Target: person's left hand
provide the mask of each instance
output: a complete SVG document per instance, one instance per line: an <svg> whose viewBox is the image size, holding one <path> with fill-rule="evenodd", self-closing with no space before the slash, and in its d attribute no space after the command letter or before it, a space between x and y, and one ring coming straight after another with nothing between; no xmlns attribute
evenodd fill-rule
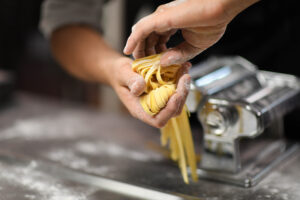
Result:
<svg viewBox="0 0 300 200"><path fill-rule="evenodd" d="M123 52L128 55L132 53L135 58L138 58L157 53L165 52L164 53L161 58L161 62L162 66L167 66L173 64L180 64L189 60L202 52L217 42L223 35L229 22L240 12L258 0L181 0L176 0L166 4L162 5L157 8L155 12L143 18L132 27L132 32L128 39ZM184 41L173 48L167 49L166 44L170 38L177 30L181 30Z"/></svg>
<svg viewBox="0 0 300 200"><path fill-rule="evenodd" d="M191 66L190 63L185 63L181 69L180 76L181 76L178 83L176 92L172 95L167 104L157 115L151 116L144 111L140 103L140 96L144 91L146 85L143 77L133 71L131 67L132 60L126 57L122 57L115 60L111 70L110 84L114 89L123 103L127 108L131 114L133 116L141 120L154 127L161 128L167 123L169 119L175 116L179 115L183 107L188 93L190 81L190 77L187 73L189 67Z"/></svg>

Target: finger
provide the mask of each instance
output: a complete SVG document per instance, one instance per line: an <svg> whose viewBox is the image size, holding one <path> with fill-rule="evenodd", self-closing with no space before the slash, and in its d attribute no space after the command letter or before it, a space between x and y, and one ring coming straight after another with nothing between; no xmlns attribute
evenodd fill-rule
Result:
<svg viewBox="0 0 300 200"><path fill-rule="evenodd" d="M158 43L164 44L168 42L171 36L175 34L177 31L177 29L173 29L165 33L161 34L160 33L161 37L160 36L159 41Z"/></svg>
<svg viewBox="0 0 300 200"><path fill-rule="evenodd" d="M222 26L207 27L203 27L184 29L182 31L182 35L185 40L185 41L180 44L174 48L173 48L169 50L162 56L161 61L162 66L165 66L173 64L179 64L187 61L193 58L209 47L216 43L222 36L226 30L226 26L222 25Z"/></svg>
<svg viewBox="0 0 300 200"><path fill-rule="evenodd" d="M120 87L116 90L121 100L128 110L132 116L154 127L159 128L163 127L166 123L169 117L170 119L171 115L167 116L166 120L162 121L155 116L151 116L145 112L140 103L140 97L137 97L133 95L129 92L127 88L123 87Z"/></svg>
<svg viewBox="0 0 300 200"><path fill-rule="evenodd" d="M146 56L147 56L151 55L156 54L156 50L155 47L159 39L159 36L155 33L151 33L149 37L146 40L145 52Z"/></svg>
<svg viewBox="0 0 300 200"><path fill-rule="evenodd" d="M180 69L179 70L177 74L177 77L176 77L178 81L177 83L177 85L180 79L184 74L188 74L188 72L190 68L192 65L190 62L186 62L182 64Z"/></svg>
<svg viewBox="0 0 300 200"><path fill-rule="evenodd" d="M146 84L143 77L133 71L132 70L130 65L125 65L119 74L119 81L120 85L121 85L128 88L131 93L136 96L140 96L144 91L146 87Z"/></svg>
<svg viewBox="0 0 300 200"><path fill-rule="evenodd" d="M139 115L144 118L142 119L147 122L149 124L155 127L160 128L164 126L170 119L171 118L178 115L178 113L180 114L185 103L186 98L189 91L189 87L191 79L189 75L187 74L188 70L191 66L192 65L188 62L183 64L182 71L181 73L185 73L184 74L179 80L178 85L176 91L170 98L165 108L162 109L158 114L153 117L152 117L147 114L147 116Z"/></svg>
<svg viewBox="0 0 300 200"><path fill-rule="evenodd" d="M179 108L180 107L180 103L182 100L182 96L177 93L174 93L170 98L165 108L162 109L155 117L155 125L160 128L161 128L166 125L166 124L175 114Z"/></svg>
<svg viewBox="0 0 300 200"><path fill-rule="evenodd" d="M202 27L200 27L185 29L182 30L182 35L185 40L186 41L193 46L202 49L206 49L208 48L217 42L223 35L226 29L226 26L222 26L224 25L220 26Z"/></svg>
<svg viewBox="0 0 300 200"><path fill-rule="evenodd" d="M124 51L123 49L124 54L129 55L133 52L139 43L146 38L149 34L153 32L155 25L153 18L154 18L153 14L152 14L143 18L136 23L132 28L132 32L127 41L125 46Z"/></svg>
<svg viewBox="0 0 300 200"><path fill-rule="evenodd" d="M169 31L165 33L160 36L158 41L155 47L156 51L156 53L161 53L167 50L166 42L167 43L169 41L170 37L176 33L176 30L173 30Z"/></svg>
<svg viewBox="0 0 300 200"><path fill-rule="evenodd" d="M132 116L152 126L156 127L154 121L154 117L151 116L146 113L143 109L140 103L140 97L138 97L132 94L127 88L123 87L119 87L115 89L119 97L128 110Z"/></svg>
<svg viewBox="0 0 300 200"><path fill-rule="evenodd" d="M133 57L136 59L141 58L146 56L145 53L145 45L146 47L145 42L145 40L144 40L140 42L139 42L136 48L133 53Z"/></svg>
<svg viewBox="0 0 300 200"><path fill-rule="evenodd" d="M139 98L131 94L126 88L122 87L117 90L118 94L119 94L120 98L131 114L132 115L137 118L152 126L157 128L161 128L166 125L166 124L178 111L180 108L182 111L182 106L181 102L185 100L185 91L184 87L182 83L188 81L189 77L190 76L184 76L179 83L180 87L177 92L173 95L172 95L167 104L165 108L160 111L157 115L153 116L148 115L143 109L139 102Z"/></svg>
<svg viewBox="0 0 300 200"><path fill-rule="evenodd" d="M180 115L185 104L186 99L189 91L190 86L191 78L188 74L184 74L180 79L178 83L176 91L182 98L181 97L182 101L180 103L179 110L178 108L177 112L173 115L176 116Z"/></svg>
<svg viewBox="0 0 300 200"><path fill-rule="evenodd" d="M172 27L170 20L171 19L169 15L165 12L155 12L143 18L135 24L133 28L132 27L132 32L127 41L124 50L123 49L124 54L130 55L135 49L140 42L146 38L153 32L157 31L158 32L164 32L169 31Z"/></svg>
<svg viewBox="0 0 300 200"><path fill-rule="evenodd" d="M157 44L155 47L156 53L158 54L163 52L167 50L167 48L166 44Z"/></svg>
<svg viewBox="0 0 300 200"><path fill-rule="evenodd" d="M199 48L195 47L188 43L189 42L184 41L177 46L168 50L162 55L161 60L161 65L164 66L168 66L174 64L180 64L185 62L193 58L197 55L201 53L204 49Z"/></svg>

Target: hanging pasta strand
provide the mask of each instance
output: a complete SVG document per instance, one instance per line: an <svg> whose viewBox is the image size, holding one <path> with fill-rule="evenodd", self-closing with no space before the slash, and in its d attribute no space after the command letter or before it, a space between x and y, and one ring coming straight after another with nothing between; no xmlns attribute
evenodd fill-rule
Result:
<svg viewBox="0 0 300 200"><path fill-rule="evenodd" d="M158 54L135 60L132 65L132 70L144 77L146 84L146 89L144 93L140 98L140 102L145 112L152 116L153 116L160 112L166 105L170 97L175 93L176 89L177 78L178 78L177 74L181 66L179 65L173 65L166 67L160 67L160 59L161 55ZM197 165L196 158L191 130L188 118L188 111L185 105L181 114L177 117L172 118L167 122L166 126L160 129L161 133L161 142L163 146L169 146L171 159L178 163L184 182L189 183L187 168L188 166L191 172L191 176L194 182L198 180L197 171Z"/></svg>

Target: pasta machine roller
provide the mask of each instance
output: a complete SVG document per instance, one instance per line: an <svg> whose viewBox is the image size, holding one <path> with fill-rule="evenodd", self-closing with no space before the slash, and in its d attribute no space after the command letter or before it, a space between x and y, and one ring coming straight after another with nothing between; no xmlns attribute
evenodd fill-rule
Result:
<svg viewBox="0 0 300 200"><path fill-rule="evenodd" d="M284 136L284 116L290 112L298 108L300 104L300 81L296 76L279 73L258 70L255 65L241 57L225 57L219 58L215 57L208 60L191 69L192 82L190 86L190 93L187 100L187 106L192 113L195 113L202 128L201 160L198 171L199 176L249 187L257 183L274 167L293 154L300 145L287 141Z"/></svg>

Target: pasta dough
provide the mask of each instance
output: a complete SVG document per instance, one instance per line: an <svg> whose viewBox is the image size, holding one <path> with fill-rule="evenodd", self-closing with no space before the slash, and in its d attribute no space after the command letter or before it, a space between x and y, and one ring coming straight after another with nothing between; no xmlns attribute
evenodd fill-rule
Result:
<svg viewBox="0 0 300 200"><path fill-rule="evenodd" d="M181 66L179 65L173 65L166 67L160 67L160 59L161 55L158 54L135 60L132 65L132 69L144 77L146 84L146 89L144 93L140 98L140 102L145 112L152 116L156 115L159 111L165 107L170 97L175 93L178 76L178 71ZM179 166L185 183L189 183L187 168L188 166L190 168L192 179L197 182L198 177L196 172L197 168L196 159L192 135L188 118L188 114L186 105L179 116L169 120L165 127L161 128L161 142L163 146L167 146L169 143L169 148L171 152L171 159L177 162Z"/></svg>

